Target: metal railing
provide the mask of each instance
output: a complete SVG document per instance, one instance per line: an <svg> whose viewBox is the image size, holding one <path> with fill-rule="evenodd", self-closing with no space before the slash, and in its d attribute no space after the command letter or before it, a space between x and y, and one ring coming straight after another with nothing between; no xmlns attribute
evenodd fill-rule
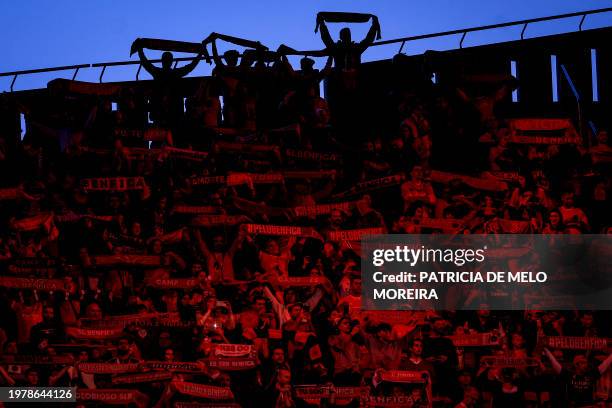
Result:
<svg viewBox="0 0 612 408"><path fill-rule="evenodd" d="M463 43L467 34L471 32L483 31L500 28L523 25L520 37L523 41L526 29L529 24L539 22L556 20L574 17L582 16L578 26L578 31L581 31L585 20L588 15L612 12L612 7L607 8L597 9L586 11L562 14L553 16L543 17L489 25L441 32L432 34L425 34L375 42L372 46L386 45L396 43L402 43L398 52L401 52L406 42L411 41L434 38L460 34L462 34L459 44L459 48L463 48Z"/></svg>
<svg viewBox="0 0 612 408"><path fill-rule="evenodd" d="M413 36L375 42L370 46L378 46L401 43L398 53L402 52L406 42L461 34L461 38L459 44L459 48L463 48L464 41L468 33L521 25L523 26L519 39L523 40L525 32L529 24L575 17L581 17L577 30L581 32L586 17L590 15L603 13L612 12L612 7L604 8L537 18L481 26ZM84 64L65 66L8 72L0 73L0 77L13 76L9 91L13 92L14 85L18 76L57 71L75 70L72 79L75 80L80 69L95 68L102 68L99 77L99 81L101 84L107 67L135 65L139 65L136 75L136 80L139 80L139 75L142 68L140 61L129 60L125 61L108 62L89 64ZM191 57L175 58L175 67L178 62L187 61L192 61L196 58ZM162 61L158 59L150 61L154 63Z"/></svg>

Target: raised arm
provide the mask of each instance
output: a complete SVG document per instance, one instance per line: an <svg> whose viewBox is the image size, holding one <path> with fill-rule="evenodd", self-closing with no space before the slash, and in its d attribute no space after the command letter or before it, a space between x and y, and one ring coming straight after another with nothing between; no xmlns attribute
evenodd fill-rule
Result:
<svg viewBox="0 0 612 408"><path fill-rule="evenodd" d="M604 374L610 366L612 363L612 352L598 367L599 372L600 374Z"/></svg>
<svg viewBox="0 0 612 408"><path fill-rule="evenodd" d="M562 370L562 366L550 351L548 348L544 348L544 352L547 357L550 361L556 373L559 374Z"/></svg>
<svg viewBox="0 0 612 408"><path fill-rule="evenodd" d="M263 291L264 296L271 302L272 308L277 317L280 321L285 321L290 319L289 313L284 306L279 300L271 291L267 286L264 286Z"/></svg>
<svg viewBox="0 0 612 408"><path fill-rule="evenodd" d="M281 63L283 67L289 75L293 75L294 74L294 70L292 66L287 57L287 52L292 50L289 47L284 44L281 44L278 48L276 52L279 54Z"/></svg>
<svg viewBox="0 0 612 408"><path fill-rule="evenodd" d="M196 239L198 245L198 249L199 249L206 259L210 259L211 253L204 239L202 238L200 230L197 227L194 231L194 235Z"/></svg>
<svg viewBox="0 0 612 408"><path fill-rule="evenodd" d="M16 382L4 368L3 366L0 366L0 375L8 385L12 385L11 386L16 384Z"/></svg>
<svg viewBox="0 0 612 408"><path fill-rule="evenodd" d="M332 39L328 29L325 22L321 17L317 16L319 29L320 29L320 33L322 41L323 41L327 48L332 48L335 44L334 40Z"/></svg>
<svg viewBox="0 0 612 408"><path fill-rule="evenodd" d="M160 68L157 67L150 62L144 53L143 49L142 47L138 47L138 55L142 65L145 69L148 72L155 78L160 71Z"/></svg>
<svg viewBox="0 0 612 408"><path fill-rule="evenodd" d="M238 250L241 246L247 235L246 228L244 228L244 223L239 229L238 235L237 236L230 247L228 251L228 255L233 257L234 255Z"/></svg>
<svg viewBox="0 0 612 408"><path fill-rule="evenodd" d="M359 44L363 52L373 43L377 36L380 31L380 24L377 16L372 16L372 24L365 38Z"/></svg>
<svg viewBox="0 0 612 408"><path fill-rule="evenodd" d="M324 68L320 71L319 76L319 82L330 74L332 70L333 60L333 56L329 55Z"/></svg>
<svg viewBox="0 0 612 408"><path fill-rule="evenodd" d="M216 66L225 67L225 65L223 62L222 58L219 56L218 51L216 44L216 38L215 36L211 42L211 46L213 55L213 59L215 63Z"/></svg>

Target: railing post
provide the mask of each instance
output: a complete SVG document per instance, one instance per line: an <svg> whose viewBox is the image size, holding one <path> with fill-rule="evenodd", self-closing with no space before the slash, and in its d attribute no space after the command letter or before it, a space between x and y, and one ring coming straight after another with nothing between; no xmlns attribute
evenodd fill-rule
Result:
<svg viewBox="0 0 612 408"><path fill-rule="evenodd" d="M587 147L590 147L590 141L587 137L585 141L585 135L583 123L583 116L581 99L580 94L573 81L564 63L559 65L565 78L575 98L577 106L578 126L579 134L583 142L583 146L585 143Z"/></svg>
<svg viewBox="0 0 612 408"><path fill-rule="evenodd" d="M74 73L72 77L73 82L76 78L80 68L76 68Z"/></svg>
<svg viewBox="0 0 612 408"><path fill-rule="evenodd" d="M104 65L100 74L99 78L99 82L102 83L103 79L103 75L104 75L106 69L106 65Z"/></svg>
<svg viewBox="0 0 612 408"><path fill-rule="evenodd" d="M521 32L521 40L525 39L524 38L524 34L526 30L529 23L525 23Z"/></svg>
<svg viewBox="0 0 612 408"><path fill-rule="evenodd" d="M467 34L467 31L464 31L460 41L460 49L464 48L463 47L463 43L465 38Z"/></svg>
<svg viewBox="0 0 612 408"><path fill-rule="evenodd" d="M583 15L579 24L579 31L582 31L582 27L585 20L587 16L587 14L583 14Z"/></svg>
<svg viewBox="0 0 612 408"><path fill-rule="evenodd" d="M139 75L141 71L142 67L142 63L141 65L140 63L136 74L136 81L140 80L139 79Z"/></svg>
<svg viewBox="0 0 612 408"><path fill-rule="evenodd" d="M399 49L398 54L401 54L406 42L407 41L402 41L401 45Z"/></svg>
<svg viewBox="0 0 612 408"><path fill-rule="evenodd" d="M10 91L13 92L13 88L18 75L19 74L15 74L11 83L10 87Z"/></svg>

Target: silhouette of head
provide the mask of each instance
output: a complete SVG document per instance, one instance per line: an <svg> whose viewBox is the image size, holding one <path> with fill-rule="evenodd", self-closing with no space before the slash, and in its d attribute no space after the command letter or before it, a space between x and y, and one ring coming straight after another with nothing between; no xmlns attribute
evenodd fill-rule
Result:
<svg viewBox="0 0 612 408"><path fill-rule="evenodd" d="M174 60L173 58L173 54L167 51L162 54L162 59L161 57L162 63L162 68L168 70L172 69L172 64Z"/></svg>
<svg viewBox="0 0 612 408"><path fill-rule="evenodd" d="M227 50L223 55L228 66L236 66L238 63L239 54L238 51L234 50Z"/></svg>
<svg viewBox="0 0 612 408"><path fill-rule="evenodd" d="M301 70L304 71L312 71L315 61L312 59L307 57L303 57L300 61Z"/></svg>
<svg viewBox="0 0 612 408"><path fill-rule="evenodd" d="M344 27L346 28L341 29L339 34L340 36L340 41L344 43L350 43L351 41L351 32L349 28L348 27Z"/></svg>

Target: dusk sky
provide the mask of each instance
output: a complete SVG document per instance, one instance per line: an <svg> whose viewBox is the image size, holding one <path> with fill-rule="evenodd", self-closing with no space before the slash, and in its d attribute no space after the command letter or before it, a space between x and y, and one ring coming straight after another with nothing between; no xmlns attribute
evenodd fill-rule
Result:
<svg viewBox="0 0 612 408"><path fill-rule="evenodd" d="M273 49L283 42L297 49L321 49L322 45L319 35L314 33L315 19L317 11L348 11L378 14L381 23L383 39L387 39L572 12L612 6L612 1L584 0L516 0L508 1L460 0L438 0L422 1L408 0L354 1L322 0L294 1L289 0L241 1L120 1L24 0L3 6L0 28L1 47L0 72L86 63L128 60L131 42L139 36L199 42L212 31L258 40ZM521 26L467 35L464 46L519 38ZM577 17L560 21L535 24L527 28L526 37L574 30L581 18ZM408 43L403 52L414 54L430 49L448 49L458 45L460 35L448 38ZM56 77L72 77L72 71L18 77L15 89L44 87L47 81ZM136 66L122 68L108 68L104 77L106 81L135 79ZM398 51L398 44L368 50L364 60L388 58ZM584 29L612 25L612 12L588 17ZM97 81L100 69L90 69L79 72L79 80ZM193 75L202 75L210 72L210 66L202 62ZM368 25L354 26L354 38L360 39ZM8 90L12 78L0 77L0 91ZM343 26L334 24L331 32L336 33ZM152 51L151 58L159 55Z"/></svg>

